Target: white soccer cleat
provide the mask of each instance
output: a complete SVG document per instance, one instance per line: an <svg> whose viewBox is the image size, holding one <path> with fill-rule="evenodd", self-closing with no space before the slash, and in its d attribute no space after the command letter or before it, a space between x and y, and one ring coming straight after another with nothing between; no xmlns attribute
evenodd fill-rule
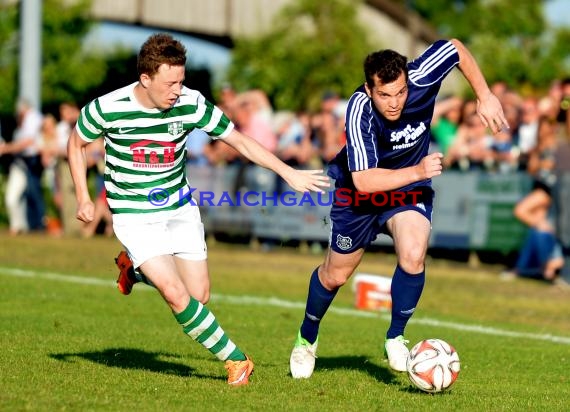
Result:
<svg viewBox="0 0 570 412"><path fill-rule="evenodd" d="M318 342L318 338L313 344L311 344L301 336L299 331L296 342L291 354L290 361L290 370L292 377L296 379L309 378L312 374L314 369Z"/></svg>
<svg viewBox="0 0 570 412"><path fill-rule="evenodd" d="M406 345L410 342L404 338L401 334L395 338L385 340L385 353L388 359L389 366L396 371L403 372L407 371L406 365L409 354L409 350Z"/></svg>

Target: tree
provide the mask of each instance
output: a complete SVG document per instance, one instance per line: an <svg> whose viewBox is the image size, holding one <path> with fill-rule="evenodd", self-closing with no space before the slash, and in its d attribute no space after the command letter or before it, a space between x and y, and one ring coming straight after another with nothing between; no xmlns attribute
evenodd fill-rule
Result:
<svg viewBox="0 0 570 412"><path fill-rule="evenodd" d="M17 21L18 15L16 7L7 5L3 3L0 3L0 90L3 90L0 94L0 116L8 114L12 114L15 108L15 98L18 81L17 80L18 73L17 66L18 37L17 34ZM7 128L4 121L2 121L3 134L6 137Z"/></svg>
<svg viewBox="0 0 570 412"><path fill-rule="evenodd" d="M403 4L417 12L432 24L444 37L455 37L466 43L477 59L488 80L492 82L502 80L513 88L544 89L554 80L570 73L568 57L570 53L570 30L563 28L549 27L544 14L544 1L528 0L455 0L451 2L444 0L400 0Z"/></svg>
<svg viewBox="0 0 570 412"><path fill-rule="evenodd" d="M234 87L238 90L257 88L263 89L278 109L298 110L317 107L323 92L329 90L346 96L350 95L358 83L363 81L362 62L371 49L366 30L357 23L356 17L357 1L341 0L298 0L286 5L274 20L273 29L265 35L251 39L237 39L228 76Z"/></svg>
<svg viewBox="0 0 570 412"><path fill-rule="evenodd" d="M81 102L86 94L104 80L107 70L106 57L82 48L82 41L91 28L92 20L89 15L91 0L80 0L72 2L64 0L44 0L42 8L42 55L41 88L42 107L55 108L61 101L70 100ZM18 4L13 2L2 2L0 6L0 91L0 115L6 119L13 118L15 105L18 94L18 80L19 14Z"/></svg>
<svg viewBox="0 0 570 412"><path fill-rule="evenodd" d="M74 2L70 2L62 0L44 0L43 9L42 54L42 102L44 106L52 106L67 100L74 100L80 103L88 91L102 82L105 78L107 69L106 58L94 51L85 50L82 46L83 40L93 25L93 21L90 17L91 0L81 0Z"/></svg>

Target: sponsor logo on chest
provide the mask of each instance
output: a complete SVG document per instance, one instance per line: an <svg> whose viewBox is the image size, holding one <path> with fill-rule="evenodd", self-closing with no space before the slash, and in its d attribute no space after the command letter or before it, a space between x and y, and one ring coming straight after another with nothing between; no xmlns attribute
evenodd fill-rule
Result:
<svg viewBox="0 0 570 412"><path fill-rule="evenodd" d="M393 131L390 135L390 142L393 143L392 150L406 149L415 145L419 142L418 138L427 130L427 128L424 122L420 122L417 127L412 127L409 123L404 129L397 131Z"/></svg>
<svg viewBox="0 0 570 412"><path fill-rule="evenodd" d="M162 142L143 140L131 145L130 148L132 152L133 167L140 168L169 168L174 165L176 144L171 142Z"/></svg>

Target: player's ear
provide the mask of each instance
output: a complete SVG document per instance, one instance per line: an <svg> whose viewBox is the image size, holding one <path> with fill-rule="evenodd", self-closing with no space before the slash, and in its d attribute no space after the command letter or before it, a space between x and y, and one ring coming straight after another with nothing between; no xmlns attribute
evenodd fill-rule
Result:
<svg viewBox="0 0 570 412"><path fill-rule="evenodd" d="M364 85L366 93L367 94L370 99L372 93L369 87L367 82L365 82Z"/></svg>
<svg viewBox="0 0 570 412"><path fill-rule="evenodd" d="M151 79L149 75L144 73L142 75L141 73L139 80L140 82L144 88L148 88L150 85Z"/></svg>

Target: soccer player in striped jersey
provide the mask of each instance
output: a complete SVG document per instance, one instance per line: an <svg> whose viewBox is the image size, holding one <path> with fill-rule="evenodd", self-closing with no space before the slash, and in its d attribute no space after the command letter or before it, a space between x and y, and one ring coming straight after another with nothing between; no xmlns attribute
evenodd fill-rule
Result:
<svg viewBox="0 0 570 412"><path fill-rule="evenodd" d="M424 264L431 226L431 215L434 195L430 179L442 173L442 153L428 154L430 139L430 126L436 97L444 78L455 66L459 68L478 98L478 113L484 123L495 133L508 126L498 99L490 90L474 58L461 42L454 39L449 41L439 40L426 49L418 58L410 62L403 56L392 50L383 50L370 54L364 61L365 83L354 92L349 101L346 117L346 145L330 164L329 175L335 179L336 197L330 212L331 229L329 249L323 263L315 269L310 279L306 310L290 359L290 368L293 378L309 378L314 370L320 323L340 287L346 283L360 262L367 246L382 232L393 238L397 260L391 288L392 303L391 322L386 334L384 346L390 368L405 372L408 350L404 336L404 329L420 298L425 280ZM390 200L375 203L373 194L384 194L375 198Z"/></svg>
<svg viewBox="0 0 570 412"><path fill-rule="evenodd" d="M208 300L210 287L204 231L198 208L190 199L190 188L185 172L187 135L194 129L201 129L215 139L219 139L233 147L252 162L276 172L297 191L322 191L329 179L318 170L298 171L286 165L251 138L240 133L222 111L204 98L202 94L183 85L187 52L183 45L169 35L160 33L150 36L142 46L137 59L138 81L93 100L84 107L68 142L68 158L76 193L78 219L87 223L93 219L94 205L87 188L85 146L102 137L105 143L105 180L106 194L113 217L113 231L128 253L119 263L128 263L141 270L148 282L154 285L167 303L184 332L225 363L229 385L247 385L254 364L227 336L205 304ZM129 289L129 293L133 282L121 284Z"/></svg>

